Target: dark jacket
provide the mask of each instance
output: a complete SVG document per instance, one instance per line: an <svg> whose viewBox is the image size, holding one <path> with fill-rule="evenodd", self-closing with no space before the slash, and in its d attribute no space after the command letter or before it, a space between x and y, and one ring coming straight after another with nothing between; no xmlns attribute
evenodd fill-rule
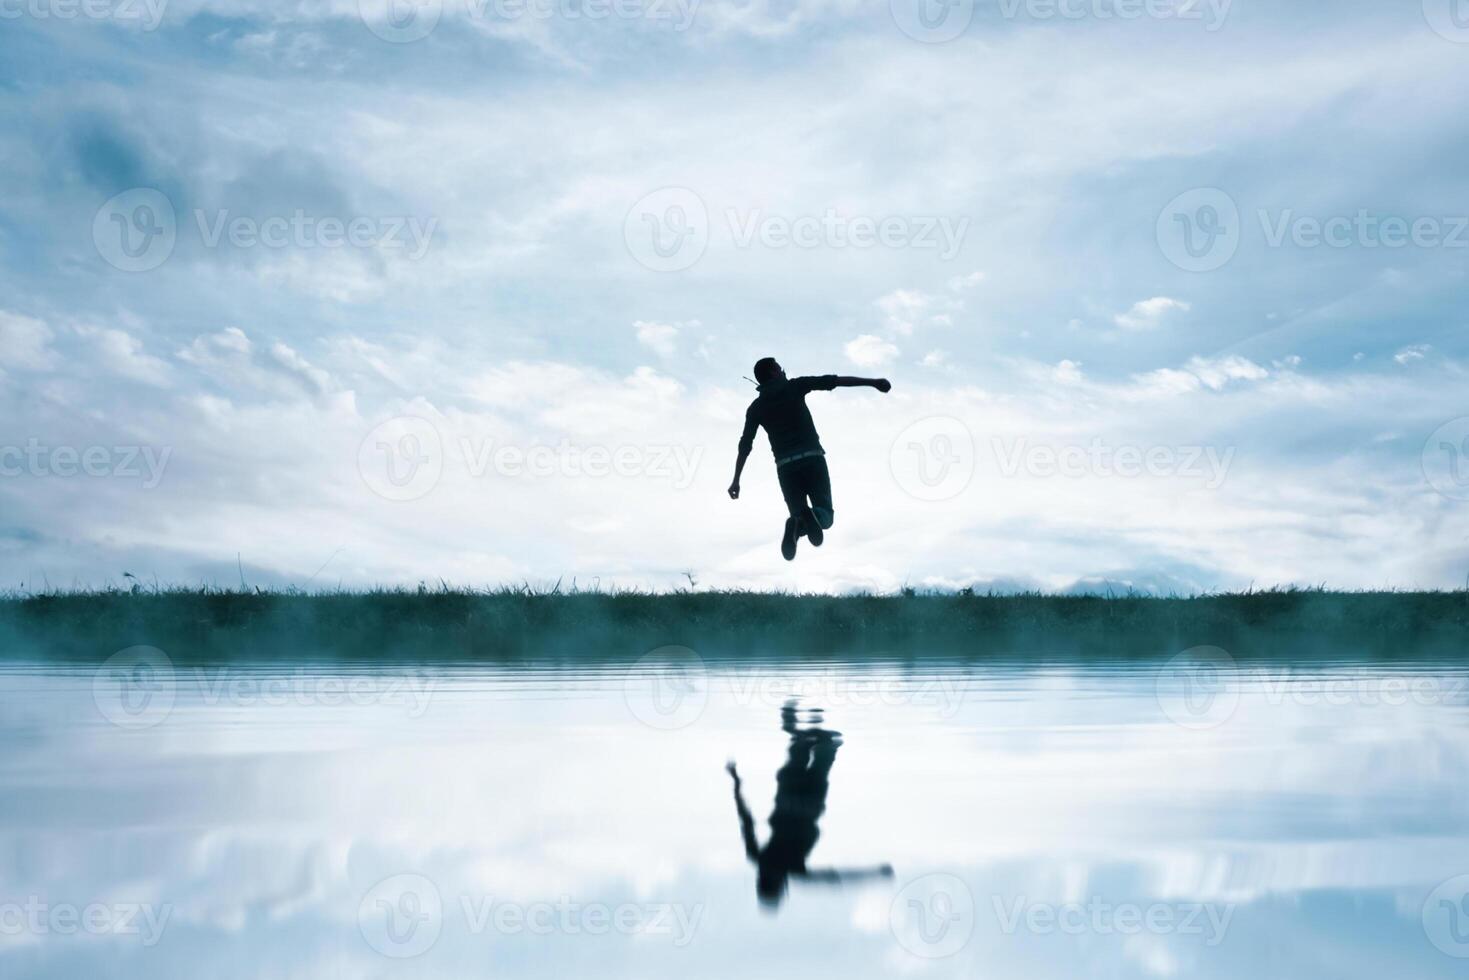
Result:
<svg viewBox="0 0 1469 980"><path fill-rule="evenodd" d="M836 387L836 375L771 380L759 387L759 395L748 408L744 428L739 445L740 453L750 453L757 427L764 427L777 463L797 454L823 451L813 420L804 400L809 391L832 390Z"/></svg>

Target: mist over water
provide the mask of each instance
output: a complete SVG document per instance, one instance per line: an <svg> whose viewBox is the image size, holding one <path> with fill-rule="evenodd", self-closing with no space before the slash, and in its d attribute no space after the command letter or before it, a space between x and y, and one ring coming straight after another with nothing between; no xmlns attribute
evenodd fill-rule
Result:
<svg viewBox="0 0 1469 980"><path fill-rule="evenodd" d="M1333 977L1459 977L1469 944L1469 672L1437 662L1313 662L1309 669L1235 664L1203 649L1182 663L952 662L709 663L673 647L641 661L532 669L413 664L394 668L241 666L153 668L144 657L100 670L8 663L0 679L0 957L6 977L440 977L591 974L608 977L798 975L1295 977L1326 963ZM807 804L817 783L787 767L805 748L828 752L814 846L774 907L757 898L757 865L747 858L726 762L735 761L761 847L779 788L798 777ZM892 868L831 882L814 871Z"/></svg>

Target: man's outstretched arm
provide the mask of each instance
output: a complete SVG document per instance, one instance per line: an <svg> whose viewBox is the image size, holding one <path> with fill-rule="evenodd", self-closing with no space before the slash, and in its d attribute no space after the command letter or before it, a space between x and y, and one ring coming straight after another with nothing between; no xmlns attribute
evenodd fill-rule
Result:
<svg viewBox="0 0 1469 980"><path fill-rule="evenodd" d="M741 832L747 857L751 860L757 860L759 855L758 841L755 834L753 817L743 799L741 791L741 781L734 762L730 761L726 764L726 768L732 778L734 786L734 796L741 827Z"/></svg>
<svg viewBox="0 0 1469 980"><path fill-rule="evenodd" d="M747 412L744 428L739 442L734 474L732 482L728 489L728 493L731 499L738 499L740 494L740 480L743 469L753 446L754 437L758 424L752 410Z"/></svg>
<svg viewBox="0 0 1469 980"><path fill-rule="evenodd" d="M808 390L828 390L839 387L872 387L883 393L890 391L891 383L886 378L866 378L847 376L828 375L799 379L808 383Z"/></svg>
<svg viewBox="0 0 1469 980"><path fill-rule="evenodd" d="M891 864L884 864L869 868L839 869L835 868L813 869L791 873L796 877L809 881L821 883L838 884L882 877L892 877L894 873Z"/></svg>

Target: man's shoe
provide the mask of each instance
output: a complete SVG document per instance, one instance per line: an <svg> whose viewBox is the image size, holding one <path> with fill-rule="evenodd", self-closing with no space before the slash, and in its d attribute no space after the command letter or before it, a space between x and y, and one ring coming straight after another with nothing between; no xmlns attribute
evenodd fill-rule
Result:
<svg viewBox="0 0 1469 980"><path fill-rule="evenodd" d="M785 524L785 529L781 544L781 552L786 561L792 561L796 555L797 539L797 521L793 518L788 518Z"/></svg>
<svg viewBox="0 0 1469 980"><path fill-rule="evenodd" d="M807 508L803 516L803 533L808 537L812 547L820 547L824 540L824 532L811 509Z"/></svg>

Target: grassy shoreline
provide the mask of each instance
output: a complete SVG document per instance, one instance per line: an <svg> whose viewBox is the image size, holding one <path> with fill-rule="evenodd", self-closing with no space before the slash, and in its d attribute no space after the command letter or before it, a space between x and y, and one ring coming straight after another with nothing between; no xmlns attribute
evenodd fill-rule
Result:
<svg viewBox="0 0 1469 980"><path fill-rule="evenodd" d="M179 662L330 660L376 661L623 662L665 645L686 645L707 659L1166 658L1193 646L1213 644L1243 659L1462 659L1469 654L1469 592L1336 592L1289 589L1192 597L922 594L832 596L745 592L624 593L511 589L490 591L442 589L318 593L210 590L104 591L0 597L0 658L92 664L134 644L158 647Z"/></svg>

